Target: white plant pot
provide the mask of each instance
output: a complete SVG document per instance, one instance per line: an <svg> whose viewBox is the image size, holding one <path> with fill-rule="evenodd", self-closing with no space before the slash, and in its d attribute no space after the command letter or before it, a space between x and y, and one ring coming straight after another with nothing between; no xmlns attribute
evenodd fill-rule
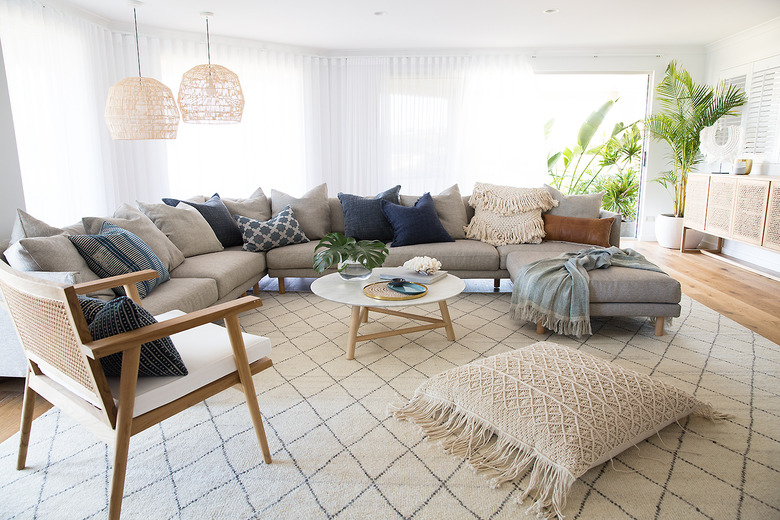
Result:
<svg viewBox="0 0 780 520"><path fill-rule="evenodd" d="M682 239L683 217L679 217L669 214L660 214L656 217L655 224L655 233L658 244L663 247L673 249L679 249L681 244ZM704 236L704 232L689 229L686 234L685 249L696 249Z"/></svg>

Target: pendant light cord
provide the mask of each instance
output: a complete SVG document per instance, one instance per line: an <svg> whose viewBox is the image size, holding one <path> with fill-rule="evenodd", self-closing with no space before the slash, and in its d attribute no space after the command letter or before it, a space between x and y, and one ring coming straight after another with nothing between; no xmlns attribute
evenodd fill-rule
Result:
<svg viewBox="0 0 780 520"><path fill-rule="evenodd" d="M137 56L138 70L139 80L142 76L141 75L140 52L139 40L136 9L134 6L133 11L134 15L135 35L136 40Z"/></svg>
<svg viewBox="0 0 780 520"><path fill-rule="evenodd" d="M206 17L207 40L207 48L208 64L211 65L210 46L210 38L208 21L208 17Z"/></svg>

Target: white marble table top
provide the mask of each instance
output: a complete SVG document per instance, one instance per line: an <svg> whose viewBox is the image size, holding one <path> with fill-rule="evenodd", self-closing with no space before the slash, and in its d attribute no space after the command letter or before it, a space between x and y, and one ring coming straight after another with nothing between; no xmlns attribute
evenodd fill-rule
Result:
<svg viewBox="0 0 780 520"><path fill-rule="evenodd" d="M378 268L373 270L372 276L368 280L358 281L344 281L336 272L317 279L312 283L311 288L313 293L328 300L353 306L368 307L403 307L438 302L460 294L465 288L465 282L456 276L449 274L445 278L427 286L429 291L422 297L409 300L392 301L369 298L362 293L363 289L366 285L380 281L380 275L384 268Z"/></svg>

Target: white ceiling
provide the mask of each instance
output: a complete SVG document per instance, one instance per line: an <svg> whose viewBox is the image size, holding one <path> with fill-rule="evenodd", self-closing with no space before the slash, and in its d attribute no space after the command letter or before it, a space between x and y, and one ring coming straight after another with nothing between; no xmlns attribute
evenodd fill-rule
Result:
<svg viewBox="0 0 780 520"><path fill-rule="evenodd" d="M780 15L780 0L146 0L137 12L141 31L157 28L179 31L203 32L205 27L200 11L211 11L216 14L210 21L211 35L224 36L331 50L510 48L540 49L563 48L596 48L704 45L753 27ZM70 4L124 27L132 20L132 9L127 0L60 0L59 4ZM543 14L546 9L559 9L557 14ZM374 12L386 12L383 17Z"/></svg>

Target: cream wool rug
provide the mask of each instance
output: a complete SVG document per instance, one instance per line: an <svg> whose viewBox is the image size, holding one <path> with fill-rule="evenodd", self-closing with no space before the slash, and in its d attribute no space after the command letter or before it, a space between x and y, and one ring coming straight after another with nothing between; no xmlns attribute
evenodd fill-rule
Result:
<svg viewBox="0 0 780 520"><path fill-rule="evenodd" d="M132 438L122 518L222 518L226 519L411 518L527 518L524 506L513 503L528 476L494 489L462 461L443 453L437 445L423 440L415 425L386 417L387 404L396 399L408 399L423 380L447 369L544 339L577 348L662 380L691 393L734 418L717 424L695 417L674 425L587 473L573 485L564 514L570 519L780 519L780 347L683 295L683 312L662 338L655 337L649 321L636 319L594 319L594 335L581 341L556 335L537 336L534 326L509 319L509 293L465 293L449 302L458 341L448 343L441 329L358 344L355 361L343 359L350 309L307 292L282 294L263 293L264 306L241 317L245 330L271 337L275 367L255 377L274 464L264 466L240 392L233 388ZM17 436L0 445L0 518L105 518L111 453L105 445L54 409L33 423L27 470L15 471ZM378 332L406 322L398 317L384 316L366 326ZM438 305L422 308L437 316Z"/></svg>

